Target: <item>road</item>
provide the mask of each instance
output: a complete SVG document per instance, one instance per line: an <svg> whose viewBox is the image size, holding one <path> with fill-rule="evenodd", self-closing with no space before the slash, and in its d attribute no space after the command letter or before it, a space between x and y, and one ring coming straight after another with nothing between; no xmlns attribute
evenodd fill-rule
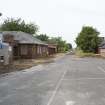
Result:
<svg viewBox="0 0 105 105"><path fill-rule="evenodd" d="M65 55L65 56L61 58L54 61L54 62L37 66L23 71L10 73L5 75L1 75L0 78L0 105L105 105L105 61L104 59L92 58L77 58L71 55Z"/></svg>

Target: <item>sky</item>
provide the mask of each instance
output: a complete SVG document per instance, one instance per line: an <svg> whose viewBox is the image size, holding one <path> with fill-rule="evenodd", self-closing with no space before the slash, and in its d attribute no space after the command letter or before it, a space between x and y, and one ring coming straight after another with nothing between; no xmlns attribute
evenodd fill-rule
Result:
<svg viewBox="0 0 105 105"><path fill-rule="evenodd" d="M105 38L105 0L1 0L0 3L0 12L3 14L1 18L0 16L0 22L3 22L7 17L20 18L21 18L27 22L33 22L39 26L39 33L45 33L52 37L55 36L60 36L69 43L72 43L74 47L75 45L75 39L81 30L83 26L92 26L97 29L100 33L100 36L104 36Z"/></svg>

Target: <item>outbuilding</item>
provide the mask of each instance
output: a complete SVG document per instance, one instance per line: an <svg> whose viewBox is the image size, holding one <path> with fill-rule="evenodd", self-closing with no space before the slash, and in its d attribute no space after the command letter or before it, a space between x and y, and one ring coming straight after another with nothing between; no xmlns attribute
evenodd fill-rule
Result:
<svg viewBox="0 0 105 105"><path fill-rule="evenodd" d="M53 54L57 53L57 45L55 44L48 44L48 49L49 55L53 55Z"/></svg>
<svg viewBox="0 0 105 105"><path fill-rule="evenodd" d="M12 55L14 59L21 58L33 59L39 56L46 56L48 53L48 44L47 44L36 38L32 35L30 34L18 31L4 31L6 32L2 32L3 38L3 42L10 44L8 45L12 47Z"/></svg>

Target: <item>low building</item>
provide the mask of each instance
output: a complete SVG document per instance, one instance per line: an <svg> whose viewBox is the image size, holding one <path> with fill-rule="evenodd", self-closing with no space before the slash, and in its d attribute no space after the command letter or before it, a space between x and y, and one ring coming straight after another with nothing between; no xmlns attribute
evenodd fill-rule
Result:
<svg viewBox="0 0 105 105"><path fill-rule="evenodd" d="M48 49L49 55L53 55L53 54L57 53L57 45L55 44L48 44Z"/></svg>
<svg viewBox="0 0 105 105"><path fill-rule="evenodd" d="M48 44L46 44L46 43L39 40L32 35L30 34L18 31L4 31L6 32L2 32L3 40L4 41L2 42L9 43L10 47L11 45L12 51L12 55L14 59L19 58L24 58L31 59L35 58L39 56L44 56L48 55Z"/></svg>
<svg viewBox="0 0 105 105"><path fill-rule="evenodd" d="M100 45L98 51L101 56L105 57L105 41L103 41Z"/></svg>

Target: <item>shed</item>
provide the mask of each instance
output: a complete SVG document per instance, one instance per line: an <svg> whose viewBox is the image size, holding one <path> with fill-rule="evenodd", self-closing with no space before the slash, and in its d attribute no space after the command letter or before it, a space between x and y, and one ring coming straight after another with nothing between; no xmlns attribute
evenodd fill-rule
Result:
<svg viewBox="0 0 105 105"><path fill-rule="evenodd" d="M49 55L53 55L53 54L57 53L57 45L55 44L48 44L48 49Z"/></svg>
<svg viewBox="0 0 105 105"><path fill-rule="evenodd" d="M43 56L48 54L48 44L47 44L44 42L36 38L32 35L24 32L18 31L4 31L3 33L2 31L3 37L3 42L8 43L10 43L8 44L12 47L13 53L13 58L26 58L31 59L35 58L39 56Z"/></svg>

